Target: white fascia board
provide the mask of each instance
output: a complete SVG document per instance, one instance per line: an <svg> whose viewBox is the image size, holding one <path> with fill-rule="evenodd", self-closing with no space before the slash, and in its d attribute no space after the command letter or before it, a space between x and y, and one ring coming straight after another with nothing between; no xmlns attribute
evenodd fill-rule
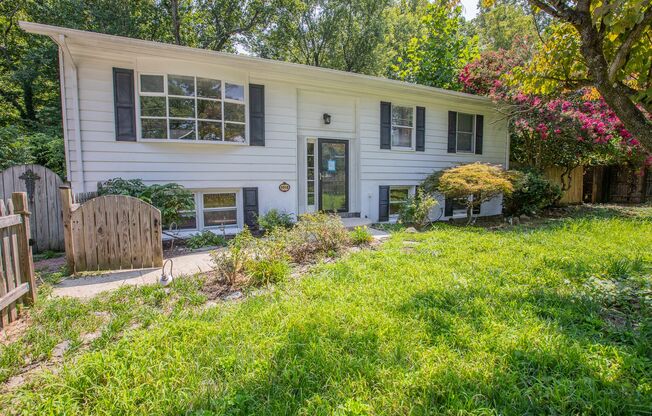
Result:
<svg viewBox="0 0 652 416"><path fill-rule="evenodd" d="M464 101L487 105L492 105L492 100L487 97L420 85L406 82L343 71L249 56L222 52L130 38L22 21L18 23L23 30L32 33L53 36L65 35L68 40L81 46L86 44L96 52L102 50L101 45L117 47L122 50L151 55L160 56L160 52L168 52L174 58L190 57L212 63L219 57L220 64L247 66L252 69L295 75L301 77L318 78L325 81L352 83L359 86L365 86L403 92L420 93L432 98L448 99L455 98Z"/></svg>

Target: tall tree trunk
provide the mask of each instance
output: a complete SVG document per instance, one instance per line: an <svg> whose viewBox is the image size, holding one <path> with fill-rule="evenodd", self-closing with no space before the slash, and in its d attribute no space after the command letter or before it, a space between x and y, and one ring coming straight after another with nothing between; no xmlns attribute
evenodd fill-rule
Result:
<svg viewBox="0 0 652 416"><path fill-rule="evenodd" d="M170 0L170 4L172 21L174 38L177 45L181 45L180 26L181 26L179 14L179 5L178 0Z"/></svg>
<svg viewBox="0 0 652 416"><path fill-rule="evenodd" d="M608 64L605 58L600 37L592 23L590 15L584 15L580 24L574 24L582 40L580 50L594 79L594 85L609 106L613 110L630 133L642 143L646 149L652 151L652 124L648 122L642 112L625 92L625 88L619 87L619 83L612 83L609 79Z"/></svg>

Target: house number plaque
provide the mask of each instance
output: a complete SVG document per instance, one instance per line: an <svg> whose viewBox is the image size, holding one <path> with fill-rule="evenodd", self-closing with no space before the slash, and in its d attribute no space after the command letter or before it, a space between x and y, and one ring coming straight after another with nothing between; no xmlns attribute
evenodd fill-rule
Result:
<svg viewBox="0 0 652 416"><path fill-rule="evenodd" d="M282 182L279 186L279 190L282 192L288 192L290 189L290 185L286 182Z"/></svg>

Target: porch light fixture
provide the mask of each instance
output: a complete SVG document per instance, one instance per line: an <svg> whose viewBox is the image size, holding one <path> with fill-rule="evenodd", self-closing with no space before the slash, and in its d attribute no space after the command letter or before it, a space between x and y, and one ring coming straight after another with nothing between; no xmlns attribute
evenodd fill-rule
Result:
<svg viewBox="0 0 652 416"><path fill-rule="evenodd" d="M331 122L331 115L327 113L325 113L324 112L323 117L324 124L329 125Z"/></svg>

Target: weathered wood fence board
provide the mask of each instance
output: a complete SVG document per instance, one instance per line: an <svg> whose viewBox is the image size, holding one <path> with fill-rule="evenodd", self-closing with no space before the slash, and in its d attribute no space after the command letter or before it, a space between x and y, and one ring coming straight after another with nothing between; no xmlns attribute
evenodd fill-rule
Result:
<svg viewBox="0 0 652 416"><path fill-rule="evenodd" d="M584 168L580 166L571 171L571 176L570 187L563 194L560 203L565 204L578 204L583 202L583 174ZM547 179L561 187L562 185L561 180L561 176L564 170L562 167L549 167L544 170L544 175Z"/></svg>
<svg viewBox="0 0 652 416"><path fill-rule="evenodd" d="M72 195L69 188L63 186L60 191L63 204L64 227L66 239L67 264L73 272L97 270L131 269L157 267L162 266L162 245L161 212L153 206L133 197L117 195L102 196L91 199L80 205L72 203Z"/></svg>
<svg viewBox="0 0 652 416"><path fill-rule="evenodd" d="M18 306L25 297L28 302L33 302L36 297L36 291L31 247L29 243L30 227L30 214L27 210L28 201L26 193L13 193L11 199L7 200L0 199L0 327L4 327L18 318Z"/></svg>
<svg viewBox="0 0 652 416"><path fill-rule="evenodd" d="M28 209L31 213L31 237L34 243L34 250L40 252L47 250L63 251L64 247L64 238L60 199L57 191L63 183L61 178L47 167L32 164L14 166L6 169L0 175L0 199L9 200L13 192L26 192L29 204Z"/></svg>

